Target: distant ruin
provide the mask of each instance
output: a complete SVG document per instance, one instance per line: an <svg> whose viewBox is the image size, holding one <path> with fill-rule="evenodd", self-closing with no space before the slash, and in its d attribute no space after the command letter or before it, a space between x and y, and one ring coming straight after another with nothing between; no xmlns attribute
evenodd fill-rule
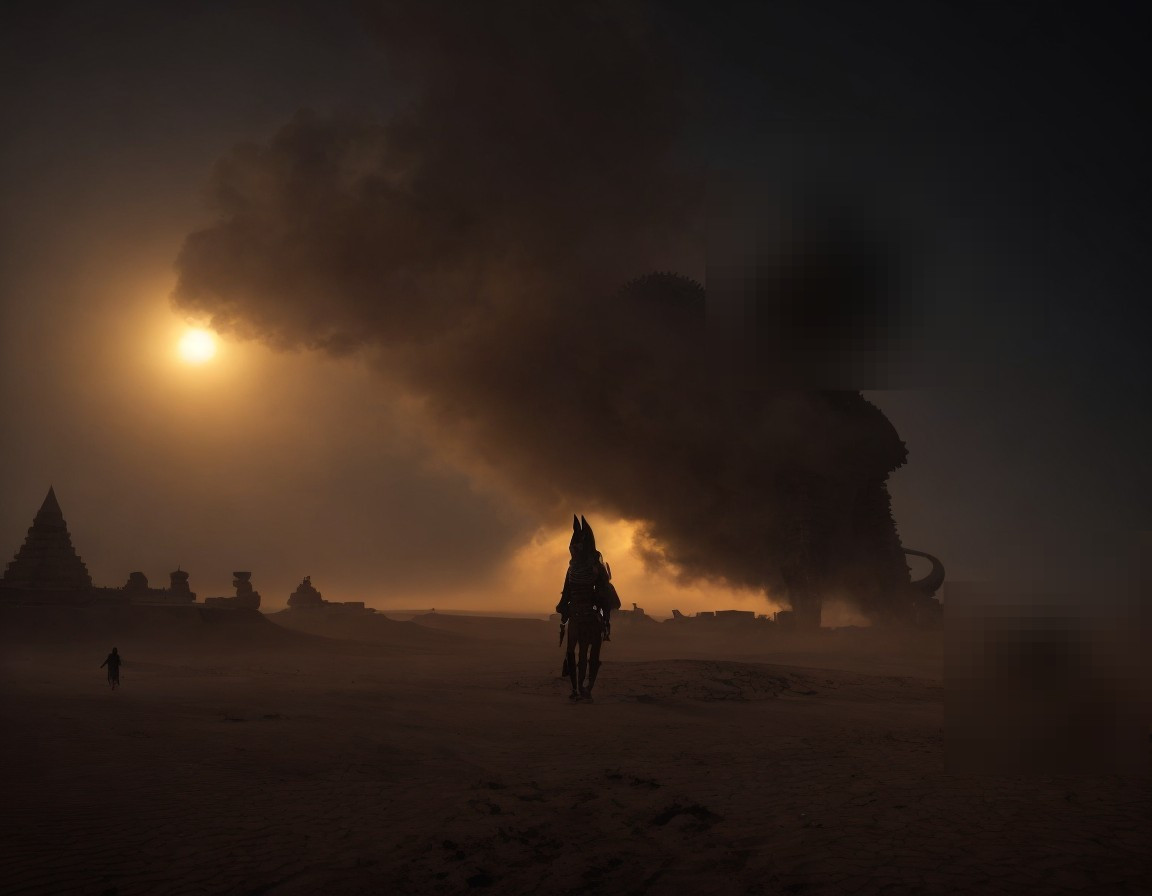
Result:
<svg viewBox="0 0 1152 896"><path fill-rule="evenodd" d="M305 576L301 583L288 599L287 606L291 609L299 609L303 610L319 608L328 602L323 600L321 593L312 585L310 576Z"/></svg>
<svg viewBox="0 0 1152 896"><path fill-rule="evenodd" d="M775 621L770 619L766 614L757 614L753 611L729 609L697 612L691 617L683 615L679 610L674 609L672 619L667 621L676 625L681 623L699 625L728 626L739 626L771 624Z"/></svg>
<svg viewBox="0 0 1152 896"><path fill-rule="evenodd" d="M104 605L158 605L199 607L216 609L258 611L261 605L261 596L251 583L252 571L233 571L234 595L206 597L201 604L196 602L197 594L191 590L189 573L179 568L169 574L169 588L153 588L144 572L132 571L122 587L95 586L86 566L76 551L54 490L50 488L28 531L24 542L0 579L0 604L77 606ZM289 610L300 612L322 611L343 614L369 614L377 612L360 601L335 602L324 600L307 575L288 600Z"/></svg>
<svg viewBox="0 0 1152 896"><path fill-rule="evenodd" d="M170 585L167 589L150 587L147 578L143 572L137 571L130 573L127 583L120 589L132 603L189 604L195 601L196 593L191 591L189 584L189 573L179 569L170 573Z"/></svg>
<svg viewBox="0 0 1152 896"><path fill-rule="evenodd" d="M212 603L217 606L258 609L260 599L247 580L251 573L236 573L237 598L209 599L203 604L196 604L196 593L190 589L189 573L179 568L169 574L169 588L153 588L144 572L132 571L122 587L96 586L74 545L54 490L51 486L13 560L9 562L0 581L0 604L81 606L98 605L145 605L202 606ZM238 583L242 575L244 588Z"/></svg>
<svg viewBox="0 0 1152 896"><path fill-rule="evenodd" d="M653 623L657 621L647 613L633 601L631 610L625 609L619 609L613 612L613 618L619 623L623 623L629 625L636 623Z"/></svg>
<svg viewBox="0 0 1152 896"><path fill-rule="evenodd" d="M252 575L251 571L233 571L233 585L236 590L235 596L206 597L204 606L223 608L252 609L259 609L261 601L261 596L253 587L250 581Z"/></svg>
<svg viewBox="0 0 1152 896"><path fill-rule="evenodd" d="M307 613L322 610L336 612L365 613L375 613L374 609L366 607L365 603L361 601L336 602L324 600L321 594L312 584L310 576L305 576L301 583L288 599L287 604L290 611Z"/></svg>

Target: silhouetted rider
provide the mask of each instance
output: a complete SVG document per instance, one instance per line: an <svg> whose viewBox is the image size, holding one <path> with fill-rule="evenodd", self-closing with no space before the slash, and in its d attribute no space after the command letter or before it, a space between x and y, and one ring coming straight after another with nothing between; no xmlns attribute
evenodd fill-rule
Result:
<svg viewBox="0 0 1152 896"><path fill-rule="evenodd" d="M600 553L596 550L593 531L584 518L574 518L570 550L571 558L556 612L560 614L562 625L567 624L568 634L565 666L572 686L570 700L590 699L600 664L599 656L602 642L610 631L610 612L620 606L619 599L610 583L611 574Z"/></svg>

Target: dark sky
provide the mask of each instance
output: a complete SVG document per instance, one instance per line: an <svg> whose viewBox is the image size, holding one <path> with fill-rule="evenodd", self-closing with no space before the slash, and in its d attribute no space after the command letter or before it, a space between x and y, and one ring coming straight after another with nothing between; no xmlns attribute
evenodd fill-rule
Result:
<svg viewBox="0 0 1152 896"><path fill-rule="evenodd" d="M507 3L477 11L463 4L13 4L4 11L0 243L2 406L0 549L14 553L49 484L54 484L80 551L100 584L121 584L137 568L156 582L181 563L202 595L227 593L231 569L247 569L273 606L307 573L329 597L422 605L432 602L548 609L572 509L600 522L625 596L655 611L705 609L721 591L675 585L631 556L625 510L676 517L634 485L640 454L601 458L604 486L584 490L564 477L580 465L533 434L582 418L578 399L541 372L542 393L523 391L524 376L528 338L577 295L657 268L705 279L720 217L847 216L882 234L899 262L903 314L885 321L894 360L868 394L892 418L911 455L890 482L903 543L941 555L953 576L1077 586L1116 574L1149 514L1147 228L1138 130L1148 94L1147 13L1133 5L1065 10L1058 4L794 3L582 7L553 15ZM226 336L217 359L199 369L179 365L171 352L189 314L213 316ZM683 491L685 531L700 493L669 464L650 467L661 496ZM359 164L372 168L376 192L364 191ZM473 316L490 326L444 326ZM386 193L403 183L406 205Z"/></svg>

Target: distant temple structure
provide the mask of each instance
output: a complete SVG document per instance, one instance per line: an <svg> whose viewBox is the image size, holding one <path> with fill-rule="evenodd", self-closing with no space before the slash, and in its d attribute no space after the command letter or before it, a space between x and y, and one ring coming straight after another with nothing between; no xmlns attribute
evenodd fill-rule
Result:
<svg viewBox="0 0 1152 896"><path fill-rule="evenodd" d="M195 602L196 594L189 589L189 573L179 569L170 574L170 587L166 589L150 587L145 573L137 571L130 573L127 583L120 589L133 603L189 604Z"/></svg>
<svg viewBox="0 0 1152 896"><path fill-rule="evenodd" d="M24 542L0 579L0 588L14 592L33 592L47 596L87 592L93 588L92 580L84 563L76 551L53 488L50 488L28 531Z"/></svg>
<svg viewBox="0 0 1152 896"><path fill-rule="evenodd" d="M233 576L233 586L236 590L235 597L209 597L205 599L205 606L222 607L229 607L239 609L258 609L261 601L261 596L253 587L250 581L252 573L248 571L234 571Z"/></svg>
<svg viewBox="0 0 1152 896"><path fill-rule="evenodd" d="M289 610L307 612L321 609L340 612L359 612L374 613L375 609L367 608L363 601L335 602L324 600L321 594L312 584L310 576L305 576L301 583L288 599L287 603Z"/></svg>
<svg viewBox="0 0 1152 896"><path fill-rule="evenodd" d="M327 602L323 600L321 593L312 585L310 576L305 576L301 583L288 599L287 604L290 609L311 609L321 607Z"/></svg>
<svg viewBox="0 0 1152 896"><path fill-rule="evenodd" d="M193 605L197 596L189 587L189 573L180 569L170 573L169 588L152 588L143 572L135 571L129 574L127 582L120 588L95 586L85 564L76 551L54 490L51 486L29 529L22 545L0 578L0 604L43 604L84 606L96 604ZM246 590L239 588L237 606L259 607L259 597L247 582L248 573L236 573L245 577Z"/></svg>

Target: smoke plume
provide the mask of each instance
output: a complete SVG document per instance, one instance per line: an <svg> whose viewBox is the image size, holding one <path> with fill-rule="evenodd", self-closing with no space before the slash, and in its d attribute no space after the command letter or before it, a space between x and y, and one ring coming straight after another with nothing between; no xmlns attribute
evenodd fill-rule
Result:
<svg viewBox="0 0 1152 896"><path fill-rule="evenodd" d="M903 447L878 410L833 394L796 388L794 345L811 358L876 332L885 276L872 259L844 267L835 244L794 244L755 278L756 327L772 338L754 340L753 372L718 367L703 287L686 277L651 271L701 272L701 180L684 166L677 140L684 126L682 74L652 18L618 3L549 4L527 3L388 5L372 19L403 100L384 122L299 114L265 144L241 146L219 163L210 181L216 223L188 237L178 259L177 308L210 318L214 329L280 347L368 355L386 380L420 407L438 449L481 480L546 517L564 521L573 511L642 521L638 547L647 561L683 577L775 589L790 522L787 501L798 470L839 478L881 478L903 460ZM814 353L805 349L813 333L831 334ZM745 388L745 377L789 388ZM860 321L846 307L866 309Z"/></svg>

